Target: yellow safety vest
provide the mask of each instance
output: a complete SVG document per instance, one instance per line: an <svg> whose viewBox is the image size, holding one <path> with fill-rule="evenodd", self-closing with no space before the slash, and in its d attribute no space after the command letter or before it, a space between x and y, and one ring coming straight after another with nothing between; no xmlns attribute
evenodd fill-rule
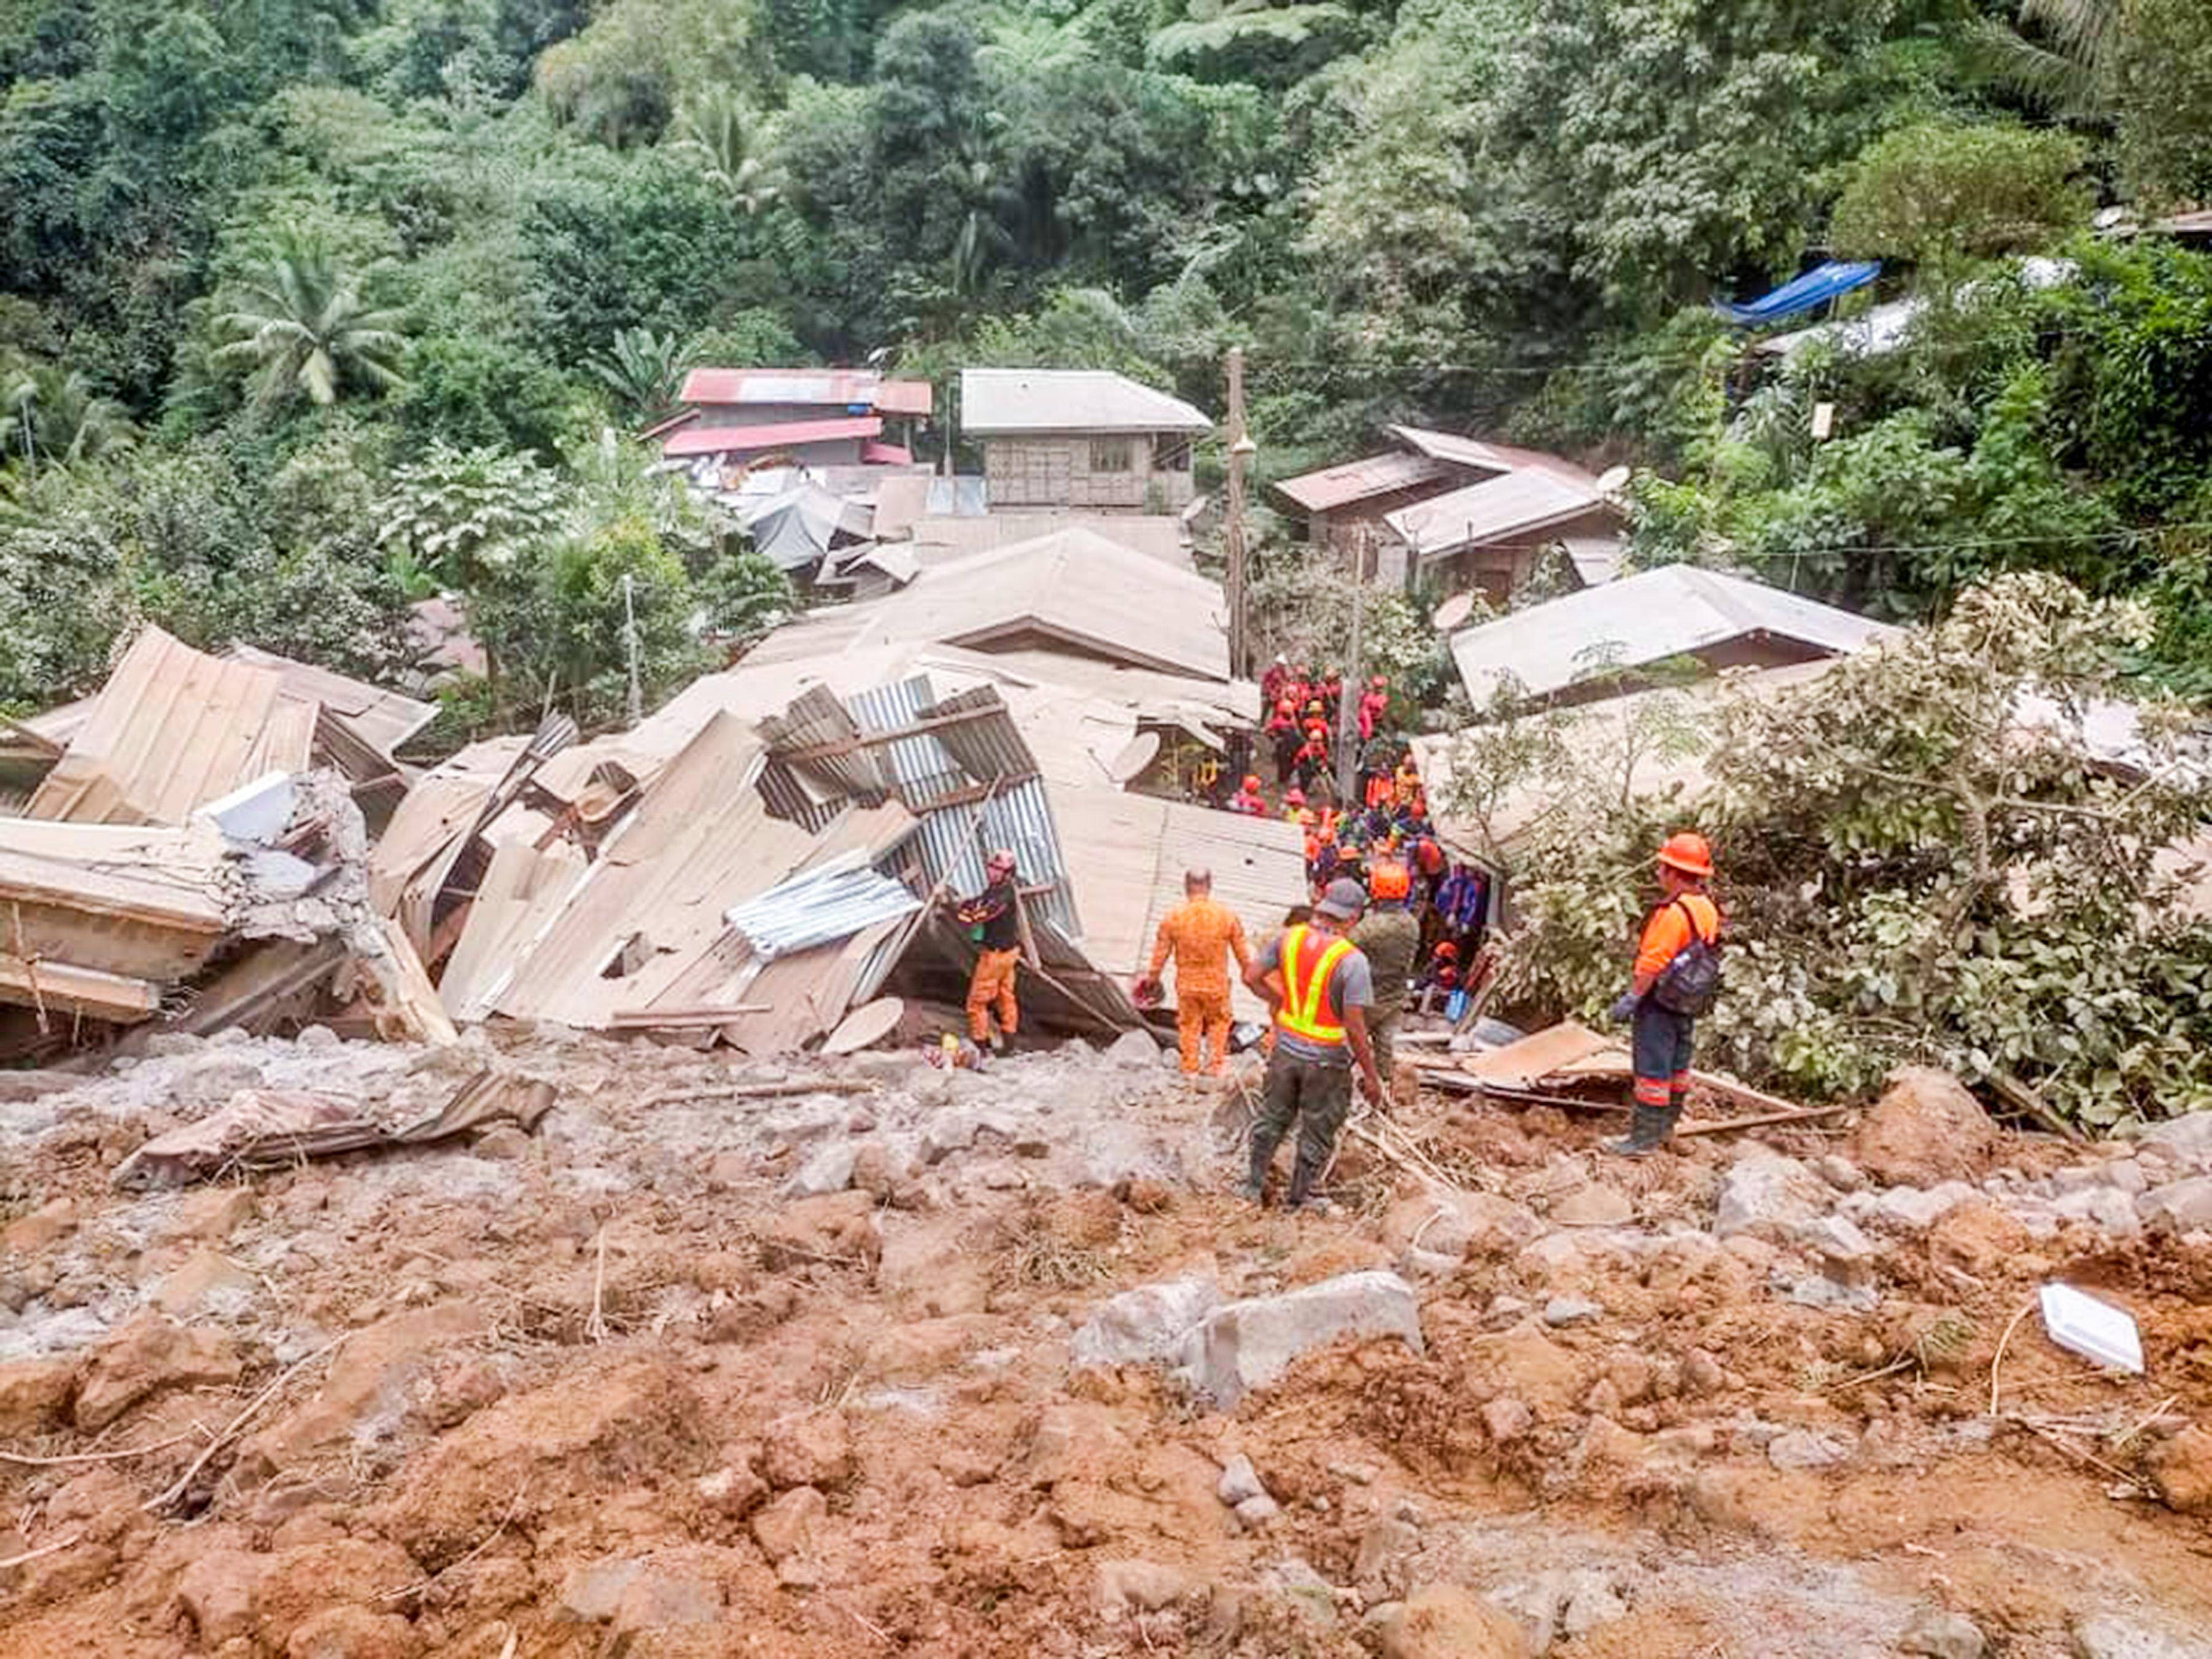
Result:
<svg viewBox="0 0 2212 1659"><path fill-rule="evenodd" d="M1281 970L1285 995L1277 1017L1278 1027L1308 1042L1328 1046L1340 1046L1346 1040L1345 1028L1332 1016L1325 992L1336 964L1353 949L1347 939L1331 938L1322 948L1310 953L1306 946L1316 938L1315 931L1302 924L1290 928L1282 944Z"/></svg>

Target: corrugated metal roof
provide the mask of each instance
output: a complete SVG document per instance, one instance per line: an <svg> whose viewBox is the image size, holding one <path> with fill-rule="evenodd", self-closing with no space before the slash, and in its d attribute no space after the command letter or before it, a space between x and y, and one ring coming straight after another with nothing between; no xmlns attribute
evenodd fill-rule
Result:
<svg viewBox="0 0 2212 1659"><path fill-rule="evenodd" d="M282 676L271 669L211 658L150 625L138 634L70 738L67 750L35 790L27 809L29 817L81 823L180 823L197 807L270 770L305 770L312 753L315 708L286 700Z"/></svg>
<svg viewBox="0 0 2212 1659"><path fill-rule="evenodd" d="M726 924L742 933L763 963L846 939L868 927L909 915L921 908L920 901L903 884L880 875L862 859L856 866L811 869L731 908L724 915Z"/></svg>
<svg viewBox="0 0 2212 1659"><path fill-rule="evenodd" d="M862 464L908 467L915 464L912 451L903 446L877 441L863 443L860 458Z"/></svg>
<svg viewBox="0 0 2212 1659"><path fill-rule="evenodd" d="M877 371L842 369L820 370L700 368L689 372L678 395L683 403L714 406L765 405L846 407L862 406L893 414L926 416L932 412L933 390L928 381L885 380Z"/></svg>
<svg viewBox="0 0 2212 1659"><path fill-rule="evenodd" d="M1425 455L1393 452L1362 459L1280 481L1272 488L1304 512L1323 512L1457 476L1442 462Z"/></svg>
<svg viewBox="0 0 2212 1659"><path fill-rule="evenodd" d="M663 454L673 458L704 455L750 453L809 444L877 438L884 428L881 417L868 416L815 421L777 422L752 426L684 428L669 435L664 445Z"/></svg>
<svg viewBox="0 0 2212 1659"><path fill-rule="evenodd" d="M1212 418L1188 403L1111 371L975 368L962 371L960 424L964 434L973 437L1059 432L1211 432Z"/></svg>
<svg viewBox="0 0 2212 1659"><path fill-rule="evenodd" d="M1164 562L1188 570L1194 568L1183 523L1177 515L998 513L979 517L941 514L933 507L913 526L912 538L923 566L940 565L976 553L1034 540L1065 530L1085 530Z"/></svg>
<svg viewBox="0 0 2212 1659"><path fill-rule="evenodd" d="M1386 430L1410 450L1426 458L1455 466L1494 473L1513 471L1517 464L1504 447L1469 437L1401 424L1390 425Z"/></svg>
<svg viewBox="0 0 2212 1659"><path fill-rule="evenodd" d="M1741 577L1686 565L1672 565L1557 599L1464 630L1451 639L1452 652L1471 698L1481 707L1509 677L1528 697L1547 696L1595 672L1641 666L1756 635L1791 641L1830 655L1851 651L1895 631L1869 619Z"/></svg>
<svg viewBox="0 0 2212 1659"><path fill-rule="evenodd" d="M1530 468L1491 477L1386 514L1383 521L1420 556L1444 555L1463 549L1534 537L1546 529L1606 507L1595 489L1548 470Z"/></svg>
<svg viewBox="0 0 2212 1659"><path fill-rule="evenodd" d="M387 757L435 718L437 706L317 665L299 662L241 643L225 653L232 659L272 670L282 676L283 695L297 702L315 703L343 717L351 728Z"/></svg>

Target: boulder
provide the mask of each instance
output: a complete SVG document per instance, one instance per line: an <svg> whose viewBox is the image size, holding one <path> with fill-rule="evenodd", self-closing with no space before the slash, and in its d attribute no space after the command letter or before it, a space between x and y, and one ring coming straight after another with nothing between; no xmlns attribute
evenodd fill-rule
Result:
<svg viewBox="0 0 2212 1659"><path fill-rule="evenodd" d="M353 1334L332 1358L320 1389L248 1442L240 1462L265 1475L291 1465L316 1451L362 1437L382 1437L395 1432L415 1399L416 1390L443 1351L483 1336L490 1328L483 1314L467 1303L452 1300L392 1316Z"/></svg>
<svg viewBox="0 0 2212 1659"><path fill-rule="evenodd" d="M750 1528L753 1537L771 1565L779 1565L793 1557L811 1553L815 1544L817 1529L828 1513L826 1501L819 1492L811 1487L797 1487L785 1492L751 1516Z"/></svg>
<svg viewBox="0 0 2212 1659"><path fill-rule="evenodd" d="M1945 1182L1931 1190L1905 1185L1886 1189L1875 1196L1872 1214L1875 1221L1898 1231L1919 1232L1927 1231L1959 1204L1977 1199L1976 1190L1960 1182Z"/></svg>
<svg viewBox="0 0 2212 1659"><path fill-rule="evenodd" d="M1200 1587L1200 1581L1177 1567L1154 1561L1131 1559L1102 1562L1097 1571L1097 1599L1100 1613L1110 1620L1131 1613L1158 1611L1176 1604Z"/></svg>
<svg viewBox="0 0 2212 1659"><path fill-rule="evenodd" d="M2153 1229L2176 1233L2212 1230L2212 1176L2200 1176L2150 1188L2135 1205L2143 1222Z"/></svg>
<svg viewBox="0 0 2212 1659"><path fill-rule="evenodd" d="M1861 1122L1856 1139L1856 1162L1883 1182L1929 1187L1948 1179L1975 1178L1998 1147L1997 1127L1972 1094L1951 1074L1929 1067L1907 1066L1894 1073L1881 1099Z"/></svg>
<svg viewBox="0 0 2212 1659"><path fill-rule="evenodd" d="M1428 1585L1414 1591L1382 1626L1381 1647L1384 1659L1528 1659L1530 1649L1519 1621L1470 1591L1455 1585Z"/></svg>
<svg viewBox="0 0 2212 1659"><path fill-rule="evenodd" d="M798 1487L835 1488L850 1480L855 1468L848 1420L841 1410L821 1410L773 1424L766 1439L762 1461L763 1471L771 1486L779 1490Z"/></svg>
<svg viewBox="0 0 2212 1659"><path fill-rule="evenodd" d="M1450 1259L1506 1254L1525 1246L1543 1231L1542 1223L1525 1206L1492 1194L1454 1191L1424 1194L1401 1200L1386 1213L1382 1224L1383 1243L1400 1255L1416 1249Z"/></svg>
<svg viewBox="0 0 2212 1659"><path fill-rule="evenodd" d="M2203 1659L2203 1650L2195 1635L2185 1638L2116 1614L2098 1613L2076 1623L2072 1632L2078 1659Z"/></svg>
<svg viewBox="0 0 2212 1659"><path fill-rule="evenodd" d="M190 1329L158 1316L145 1315L122 1328L96 1351L76 1394L73 1418L79 1431L92 1434L109 1425L143 1399L179 1389L226 1386L238 1382L245 1369L234 1345L218 1332Z"/></svg>
<svg viewBox="0 0 2212 1659"><path fill-rule="evenodd" d="M1899 1641L1899 1654L1924 1656L1928 1659L1982 1659L1987 1650L1986 1638L1972 1620L1942 1608L1925 1607L1911 1621Z"/></svg>
<svg viewBox="0 0 2212 1659"><path fill-rule="evenodd" d="M1824 1216L1832 1200L1832 1190L1798 1160L1761 1149L1740 1158L1722 1178L1714 1226L1715 1234L1724 1240L1741 1234L1783 1237Z"/></svg>
<svg viewBox="0 0 2212 1659"><path fill-rule="evenodd" d="M2196 1425L2160 1446L2150 1459L2150 1470L2163 1498L2174 1510L2189 1515L2212 1515L2212 1430Z"/></svg>
<svg viewBox="0 0 2212 1659"><path fill-rule="evenodd" d="M1398 1337L1418 1353L1425 1351L1417 1304L1412 1287L1393 1273L1369 1271L1346 1274L1284 1293L1230 1303L1214 1311L1185 1341L1182 1370L1193 1389L1210 1398L1223 1410L1232 1409L1248 1391L1275 1380L1302 1354L1343 1338Z"/></svg>
<svg viewBox="0 0 2212 1659"><path fill-rule="evenodd" d="M1231 1457L1224 1468L1217 1486L1217 1494L1223 1504L1234 1509L1249 1499L1267 1496L1267 1492L1249 1456L1240 1453Z"/></svg>
<svg viewBox="0 0 2212 1659"><path fill-rule="evenodd" d="M2194 1112L2144 1128L2139 1138L2144 1143L2160 1148L2188 1164L2212 1164L2212 1110Z"/></svg>
<svg viewBox="0 0 2212 1659"><path fill-rule="evenodd" d="M1074 1334L1071 1346L1071 1360L1078 1367L1170 1362L1176 1358L1190 1333L1221 1304L1219 1288L1211 1277L1194 1276L1143 1286L1119 1294L1097 1306Z"/></svg>
<svg viewBox="0 0 2212 1659"><path fill-rule="evenodd" d="M785 1183L784 1191L787 1196L809 1198L844 1192L854 1186L858 1150L849 1142L840 1141L823 1146L811 1155L799 1170Z"/></svg>
<svg viewBox="0 0 2212 1659"><path fill-rule="evenodd" d="M76 1362L65 1358L37 1358L0 1363L0 1440L18 1441L40 1434L58 1424L67 1409L76 1372Z"/></svg>
<svg viewBox="0 0 2212 1659"><path fill-rule="evenodd" d="M199 1249L163 1279L155 1295L155 1303L163 1311L179 1317L203 1311L222 1314L243 1310L260 1287L254 1277L212 1249Z"/></svg>

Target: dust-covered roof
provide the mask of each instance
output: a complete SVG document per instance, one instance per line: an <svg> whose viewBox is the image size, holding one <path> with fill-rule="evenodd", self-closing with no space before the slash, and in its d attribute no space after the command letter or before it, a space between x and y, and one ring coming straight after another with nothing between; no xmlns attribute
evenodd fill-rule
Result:
<svg viewBox="0 0 2212 1659"><path fill-rule="evenodd" d="M1110 371L973 368L962 373L960 425L972 437L1064 432L1210 432L1214 423L1209 416L1182 400Z"/></svg>

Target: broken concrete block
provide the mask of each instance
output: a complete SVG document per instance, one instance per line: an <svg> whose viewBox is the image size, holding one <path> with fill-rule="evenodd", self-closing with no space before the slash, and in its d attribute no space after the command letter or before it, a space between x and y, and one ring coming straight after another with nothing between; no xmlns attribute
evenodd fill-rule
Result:
<svg viewBox="0 0 2212 1659"><path fill-rule="evenodd" d="M1425 1351L1416 1300L1412 1287L1393 1273L1369 1271L1346 1274L1281 1294L1233 1302L1218 1309L1190 1335L1183 1350L1183 1373L1194 1389L1228 1410L1249 1391L1277 1379L1301 1354L1344 1337L1396 1336L1418 1353Z"/></svg>
<svg viewBox="0 0 2212 1659"><path fill-rule="evenodd" d="M1096 1309L1075 1334L1071 1346L1071 1360L1078 1367L1127 1364L1166 1363L1176 1359L1189 1334L1221 1304L1218 1286L1209 1278L1191 1277L1139 1287L1115 1297Z"/></svg>
<svg viewBox="0 0 2212 1659"><path fill-rule="evenodd" d="M1898 1231L1925 1232L1953 1208L1973 1196L1972 1190L1956 1183L1948 1183L1935 1189L1925 1190L1907 1185L1892 1188L1880 1193L1875 1198L1873 1213L1875 1220Z"/></svg>

